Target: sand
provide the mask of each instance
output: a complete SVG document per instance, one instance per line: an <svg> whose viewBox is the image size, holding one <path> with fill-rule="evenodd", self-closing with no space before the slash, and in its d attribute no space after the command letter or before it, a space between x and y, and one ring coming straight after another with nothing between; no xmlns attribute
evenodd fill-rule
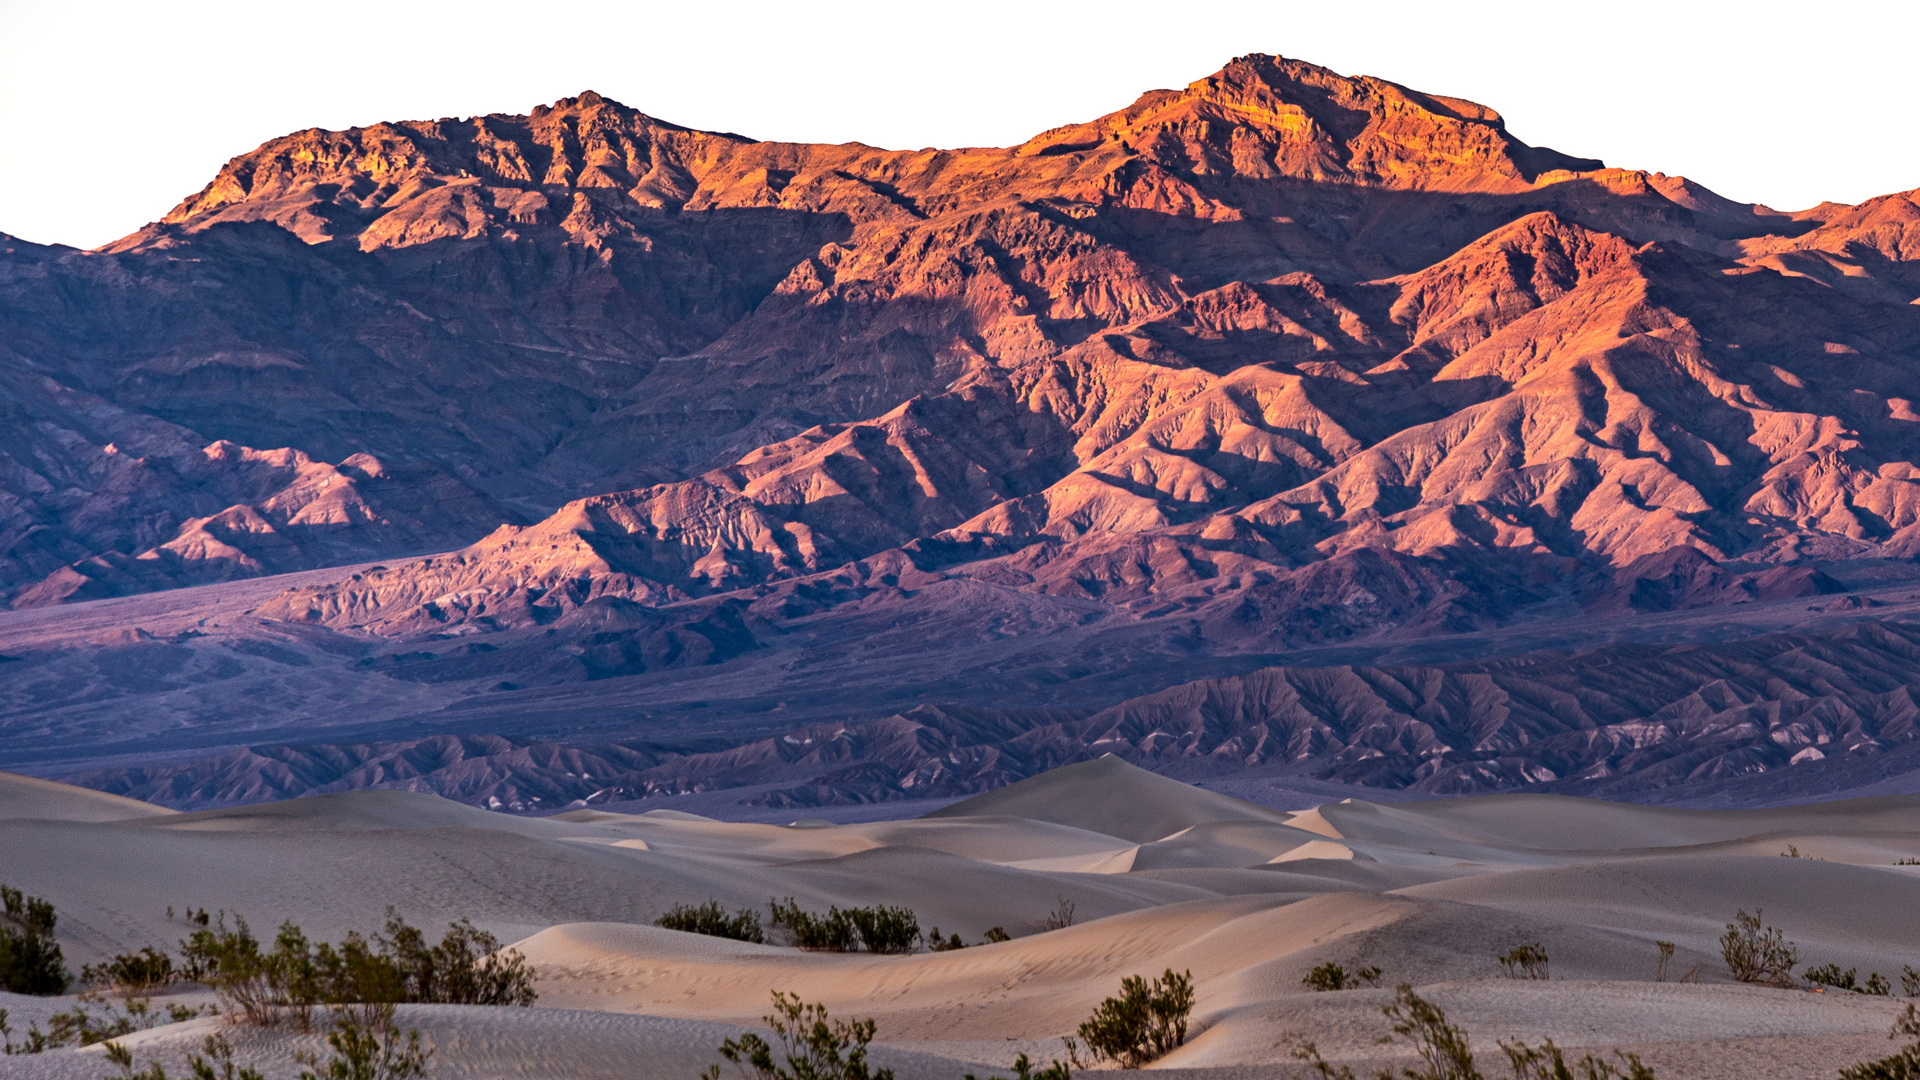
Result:
<svg viewBox="0 0 1920 1080"><path fill-rule="evenodd" d="M0 879L55 901L72 964L183 935L165 906L227 908L266 926L290 917L322 937L376 926L388 905L429 928L463 916L516 943L538 970L538 1009L413 1008L406 1015L436 1043L436 1076L693 1077L725 1036L759 1024L771 989L789 990L845 1016L871 1016L901 1077L952 1077L1029 1052L1045 1057L1127 975L1191 970L1197 989L1193 1039L1154 1067L1218 1079L1291 1076L1290 1051L1300 1036L1355 1067L1392 1064L1405 1048L1378 1044L1389 988L1312 993L1300 981L1319 962L1381 966L1386 986L1409 981L1471 1028L1490 1075L1504 1074L1495 1040L1552 1038L1564 1046L1640 1052L1667 1077L1825 1076L1846 1061L1884 1053L1896 999L1733 984L1715 940L1736 909L1759 907L1799 945L1803 960L1898 976L1902 964L1920 965L1920 869L1894 864L1920 855L1920 799L1898 797L1750 812L1662 810L1531 795L1389 805L1347 801L1288 815L1104 760L1057 770L915 820L803 826L731 823L671 812L514 818L403 792L361 792L235 810L174 814L57 785L0 776ZM896 903L971 941L998 925L1015 940L942 954L822 954L665 931L649 923L671 904L709 900L746 907L791 895L807 906ZM67 1051L0 1061L0 1077L98 1077L97 1056ZM1515 944L1538 941L1553 957L1549 982L1505 979L1494 957ZM270 1076L290 1075L290 1051L311 1034L241 1031ZM146 1032L139 1043L171 1062L215 1020ZM1677 942L1670 981L1655 982L1656 939ZM65 1003L15 1000L16 1028ZM1063 898L1074 905L1075 924L1048 932L1045 920Z"/></svg>

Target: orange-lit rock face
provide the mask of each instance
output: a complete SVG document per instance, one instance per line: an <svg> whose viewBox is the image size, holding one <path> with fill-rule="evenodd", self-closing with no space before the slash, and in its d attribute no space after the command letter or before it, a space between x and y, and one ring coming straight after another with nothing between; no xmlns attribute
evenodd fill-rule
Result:
<svg viewBox="0 0 1920 1080"><path fill-rule="evenodd" d="M1911 196L1787 215L1726 200L1677 176L1616 169L1519 143L1490 108L1275 57L1247 56L1208 78L1008 148L905 151L774 143L679 128L589 92L528 114L295 133L234 160L157 225L85 256L19 245L1 287L13 349L66 397L60 437L14 460L64 460L10 478L8 584L28 603L175 581L320 564L341 554L474 547L279 603L279 615L404 632L452 621L524 622L604 594L655 605L820 574L961 576L1112 604L1217 603L1244 592L1276 612L1319 589L1367 591L1375 625L1411 624L1500 580L1524 601L1647 570L1674 548L1768 563L1919 551L1920 306ZM194 501L176 478L146 481L139 499L179 506L135 531L84 528L55 493L64 467L105 515L134 503L101 455L108 428L165 423L176 440L287 448L284 486ZM451 495L439 514L372 508L363 478L320 493L313 478L354 452L419 471ZM1743 569L1672 595L1726 599ZM82 422L78 394L120 419ZM328 548L349 533L379 542Z"/></svg>

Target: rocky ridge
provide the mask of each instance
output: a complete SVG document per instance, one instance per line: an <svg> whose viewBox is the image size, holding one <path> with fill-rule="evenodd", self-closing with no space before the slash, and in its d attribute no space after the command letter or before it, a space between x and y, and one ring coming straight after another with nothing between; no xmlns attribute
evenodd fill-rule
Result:
<svg viewBox="0 0 1920 1080"><path fill-rule="evenodd" d="M633 702L733 669L774 709L830 657L970 656L888 684L1057 708L1076 680L1104 678L1136 695L1184 660L1262 667L1293 650L1425 639L1554 620L1777 604L1920 577L1919 314L1913 193L1789 214L1729 201L1680 177L1604 166L1519 142L1491 108L1258 54L1190 85L1010 147L911 151L772 143L678 127L590 92L515 115L296 132L239 157L158 223L96 252L0 244L0 365L11 432L0 448L0 582L15 609L355 561L380 563L304 584L249 606L238 634L353 656L425 709L469 693L462 716L502 718L516 694ZM16 673L19 723L35 723L54 672L120 660L54 656L39 638ZM433 719L447 737L514 739L513 748L455 753L544 770L520 751L570 743ZM178 707L231 662L208 643L177 638ZM700 721L703 737L767 736L767 719L746 713ZM1592 749L1547 769L1562 778L1620 759ZM1538 784L1515 750L1486 783ZM327 784L390 754L373 738ZM863 723L909 707L876 699L846 711ZM1386 766L1366 783L1425 784L1431 778ZM1065 761L1095 738L1074 728L1053 752ZM626 746L610 703L589 724ZM105 699L59 706L108 724Z"/></svg>
<svg viewBox="0 0 1920 1080"><path fill-rule="evenodd" d="M367 788L425 791L491 808L526 812L724 791L745 805L774 808L842 805L974 795L1065 764L1110 755L1188 779L1287 777L1430 796L1531 788L1666 801L1791 770L1803 774L1864 775L1889 756L1905 762L1920 740L1913 683L1920 678L1920 633L1912 624L1866 621L1834 634L1765 636L1735 643L1670 646L1615 645L1568 656L1528 656L1446 666L1275 668L1181 685L1093 712L920 706L872 721L812 725L731 746L623 742L577 747L526 739L438 736L391 744L264 745L189 764L111 769L72 777L78 783L187 810Z"/></svg>

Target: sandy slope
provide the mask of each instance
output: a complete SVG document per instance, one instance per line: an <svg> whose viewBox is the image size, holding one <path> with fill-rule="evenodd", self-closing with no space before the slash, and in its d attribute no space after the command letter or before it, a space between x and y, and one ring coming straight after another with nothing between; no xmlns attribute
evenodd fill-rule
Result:
<svg viewBox="0 0 1920 1080"><path fill-rule="evenodd" d="M1348 801L1287 815L1102 760L1057 770L915 820L825 826L724 823L676 812L512 818L409 793L365 792L227 811L118 817L140 808L51 785L0 778L0 879L56 901L72 961L181 936L165 905L228 908L268 925L288 916L327 937L376 924L387 903L424 925L466 916L518 943L539 971L539 1010L411 1009L438 1047L439 1076L691 1077L724 1035L758 1023L771 989L791 990L842 1015L873 1016L888 1047L933 1055L898 1059L902 1077L957 1076L972 1062L1004 1065L1020 1050L1046 1054L1126 975L1190 969L1198 987L1194 1039L1159 1065L1218 1077L1282 1075L1295 1035L1313 1038L1335 1059L1383 1065L1400 1050L1378 1044L1387 989L1311 994L1300 980L1318 962L1381 966L1387 983L1411 981L1471 1027L1483 1054L1511 1036L1641 1052L1668 1077L1822 1076L1838 1062L1883 1052L1895 1000L1730 984L1714 940L1735 909L1759 906L1800 945L1804 963L1836 962L1893 976L1920 957L1920 871L1892 864L1920 853L1920 799L1888 798L1754 812L1676 811L1524 795L1387 806ZM790 894L809 906L904 903L929 924L976 939L988 926L1003 925L1015 940L953 952L888 956L812 953L659 930L648 923L670 904L713 899L743 907ZM94 1077L97 1059L68 1052L0 1063L7 1077ZM1551 982L1502 979L1496 954L1535 940L1552 954ZM297 1032L245 1033L247 1052L282 1064ZM1697 983L1653 982L1656 938L1678 942L1672 977L1694 971ZM141 1036L161 1056L200 1038L190 1024ZM1075 925L1043 933L1043 918L1063 896L1077 905ZM15 1002L19 1019L43 1018L50 1004ZM1788 842L1813 858L1780 858Z"/></svg>

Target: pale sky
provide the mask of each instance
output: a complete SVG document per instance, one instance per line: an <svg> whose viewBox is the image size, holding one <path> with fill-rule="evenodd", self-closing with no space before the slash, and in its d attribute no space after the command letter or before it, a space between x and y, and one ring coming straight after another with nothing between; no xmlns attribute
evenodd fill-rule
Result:
<svg viewBox="0 0 1920 1080"><path fill-rule="evenodd" d="M780 3L511 2L337 4L84 0L0 0L0 230L40 242L94 247L137 229L204 185L226 160L293 129L526 110L590 88L668 121L766 139L867 143L888 148L1005 144L1124 106L1146 89L1185 86L1245 52L1272 52L1491 105L1520 139L1620 166L1684 174L1730 197L1789 210L1920 187L1920 123L1915 116L1913 43L1920 40L1920 0L1804 4L1615 0L1608 3L1192 0L1169 2Z"/></svg>

